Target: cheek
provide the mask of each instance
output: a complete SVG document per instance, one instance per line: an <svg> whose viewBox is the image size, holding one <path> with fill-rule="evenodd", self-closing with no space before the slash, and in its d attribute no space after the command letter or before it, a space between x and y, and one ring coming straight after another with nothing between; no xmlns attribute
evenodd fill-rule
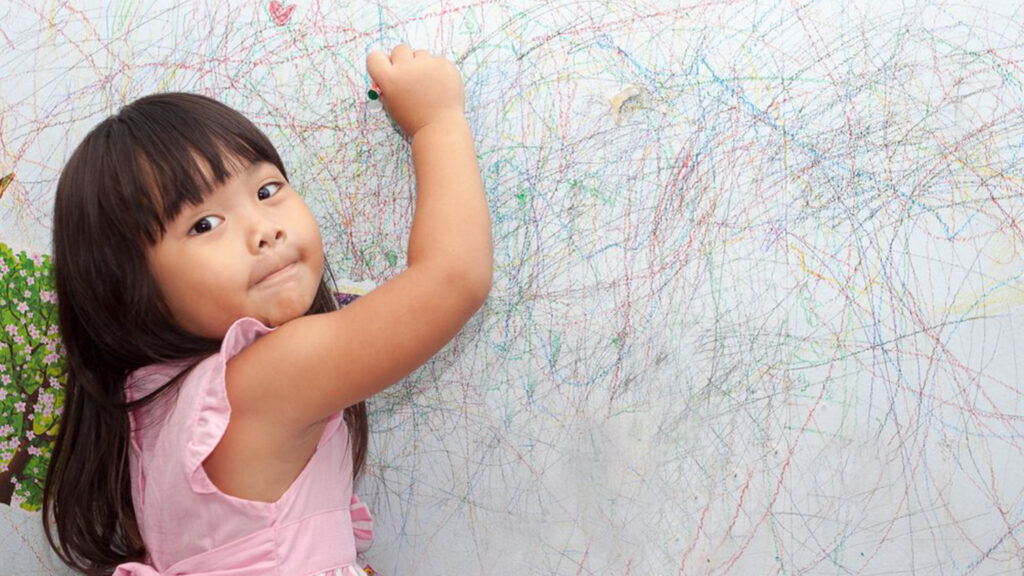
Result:
<svg viewBox="0 0 1024 576"><path fill-rule="evenodd" d="M190 316L188 308L189 299L187 295L191 290L186 277L174 266L174 262L150 258L150 274L156 289L174 322L183 328Z"/></svg>
<svg viewBox="0 0 1024 576"><path fill-rule="evenodd" d="M310 232L311 239L315 241L318 246L322 248L322 238L319 225L315 217L309 208L305 206L306 225Z"/></svg>
<svg viewBox="0 0 1024 576"><path fill-rule="evenodd" d="M318 242L308 255L308 268L310 276L308 289L310 298L314 298L320 284L324 277L325 256L323 250L322 245Z"/></svg>
<svg viewBox="0 0 1024 576"><path fill-rule="evenodd" d="M304 206L304 208L300 224L304 237L303 244L308 253L311 263L318 263L322 269L323 257L323 242L321 233L317 221L308 208Z"/></svg>
<svg viewBox="0 0 1024 576"><path fill-rule="evenodd" d="M185 330L205 336L214 335L218 327L206 326L208 322L217 322L221 313L229 313L235 306L233 301L246 285L247 271L239 266L240 261L236 258L217 258L219 253L211 250L194 253L189 251L165 248L152 250L148 256L150 273L156 287L175 322Z"/></svg>
<svg viewBox="0 0 1024 576"><path fill-rule="evenodd" d="M208 288L213 281L231 276L235 264L229 259L214 260L208 257L198 257L194 254L185 253L165 254L159 259L151 261L150 269L158 287L166 297L180 297L184 294L194 294L196 290Z"/></svg>
<svg viewBox="0 0 1024 576"><path fill-rule="evenodd" d="M161 296L168 304L172 304L171 300L174 298L176 282L174 280L179 277L174 266L176 260L174 256L160 246L158 246L147 253L147 262L150 274L154 284Z"/></svg>

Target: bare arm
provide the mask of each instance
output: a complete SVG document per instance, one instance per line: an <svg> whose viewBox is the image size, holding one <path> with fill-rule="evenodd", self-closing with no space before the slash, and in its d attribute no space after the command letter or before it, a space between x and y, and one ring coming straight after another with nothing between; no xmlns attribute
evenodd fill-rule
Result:
<svg viewBox="0 0 1024 576"><path fill-rule="evenodd" d="M371 72L383 76L377 80L384 92L383 99L389 112L412 139L412 149L417 185L416 215L412 225L407 256L409 267L437 259L444 265L457 265L462 273L468 274L475 285L489 290L493 258L490 222L471 134L463 112L461 81L454 66L449 62L420 51L415 54L416 59L429 59L424 72L436 71L435 76L450 83L452 90L446 101L440 98L425 105L408 96L403 90L416 90L415 84L410 82L396 88L395 101L388 96L390 75L401 73L399 66L388 68L381 53L372 54L368 60Z"/></svg>
<svg viewBox="0 0 1024 576"><path fill-rule="evenodd" d="M464 115L462 82L456 67L449 61L399 45L389 57L377 51L368 55L368 71L381 88L388 112L411 139L417 186L415 212L408 247L407 270L338 312L296 318L261 339L233 359L228 366L228 394L234 410L232 427L236 418L249 423L250 431L266 426L296 437L336 412L365 399L409 374L443 347L483 303L490 288L493 263L490 222L470 130Z"/></svg>

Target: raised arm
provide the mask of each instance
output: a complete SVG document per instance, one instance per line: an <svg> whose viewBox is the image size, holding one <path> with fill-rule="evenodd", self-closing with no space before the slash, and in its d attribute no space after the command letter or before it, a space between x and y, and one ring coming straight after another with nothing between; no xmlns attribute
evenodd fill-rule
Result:
<svg viewBox="0 0 1024 576"><path fill-rule="evenodd" d="M389 58L380 52L372 52L367 59L368 71L383 91L382 99L388 112L411 139L417 186L416 210L409 241L407 260L410 267L433 262L440 267L454 267L453 272L464 276L469 288L482 289L481 298L489 291L492 268L492 246L490 222L471 134L465 118L462 83L457 70L451 62L422 51L412 52L408 46L399 45Z"/></svg>
<svg viewBox="0 0 1024 576"><path fill-rule="evenodd" d="M489 215L471 135L465 116L462 81L456 68L450 61L401 45L390 56L374 51L367 59L368 72L381 89L386 110L411 139L416 179L416 200L405 271L338 312L296 318L253 344L228 364L228 392L235 418L297 434L400 380L437 353L481 306L490 288L493 262Z"/></svg>

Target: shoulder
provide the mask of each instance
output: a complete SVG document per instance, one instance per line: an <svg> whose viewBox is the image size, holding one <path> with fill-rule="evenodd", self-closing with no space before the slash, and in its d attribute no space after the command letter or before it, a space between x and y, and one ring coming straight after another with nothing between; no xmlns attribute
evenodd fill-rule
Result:
<svg viewBox="0 0 1024 576"><path fill-rule="evenodd" d="M215 488L203 470L202 464L221 442L232 420L232 407L228 395L226 374L228 362L260 338L274 330L255 319L246 317L238 320L229 328L217 352L199 360L193 359L151 365L133 372L126 381L126 400L135 401L151 393L181 375L180 382L153 403L132 411L130 416L134 441L138 450L148 452L148 458L183 459L192 489L201 493L212 492Z"/></svg>
<svg viewBox="0 0 1024 576"><path fill-rule="evenodd" d="M224 337L218 351L203 358L190 358L148 365L131 372L125 380L125 388L129 401L138 399L153 391L184 372L189 371L185 378L191 382L223 376L224 368L229 360L236 356L261 337L275 330L254 318L244 317L232 323Z"/></svg>

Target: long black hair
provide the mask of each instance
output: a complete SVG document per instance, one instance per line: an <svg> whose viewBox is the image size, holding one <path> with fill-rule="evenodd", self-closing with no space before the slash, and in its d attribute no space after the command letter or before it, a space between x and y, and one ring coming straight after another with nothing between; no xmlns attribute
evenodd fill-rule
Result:
<svg viewBox="0 0 1024 576"><path fill-rule="evenodd" d="M67 381L63 415L52 453L43 493L43 521L49 543L65 563L88 574L109 574L121 562L144 559L146 554L132 502L129 468L129 411L176 389L183 373L150 395L128 404L124 390L125 379L132 371L151 364L189 359L194 364L219 349L220 341L195 336L176 325L149 270L145 252L163 236L166 226L185 206L201 202L204 196L231 177L235 167L262 160L273 164L287 177L281 158L267 137L242 114L212 99L194 94L166 93L142 97L99 124L80 143L61 172L56 191L53 227L53 258L60 332L66 352ZM360 403L344 411L352 442L354 473L358 474L365 459L368 431L365 403ZM325 274L308 314L334 311L338 305L326 278L331 274L325 263Z"/></svg>

